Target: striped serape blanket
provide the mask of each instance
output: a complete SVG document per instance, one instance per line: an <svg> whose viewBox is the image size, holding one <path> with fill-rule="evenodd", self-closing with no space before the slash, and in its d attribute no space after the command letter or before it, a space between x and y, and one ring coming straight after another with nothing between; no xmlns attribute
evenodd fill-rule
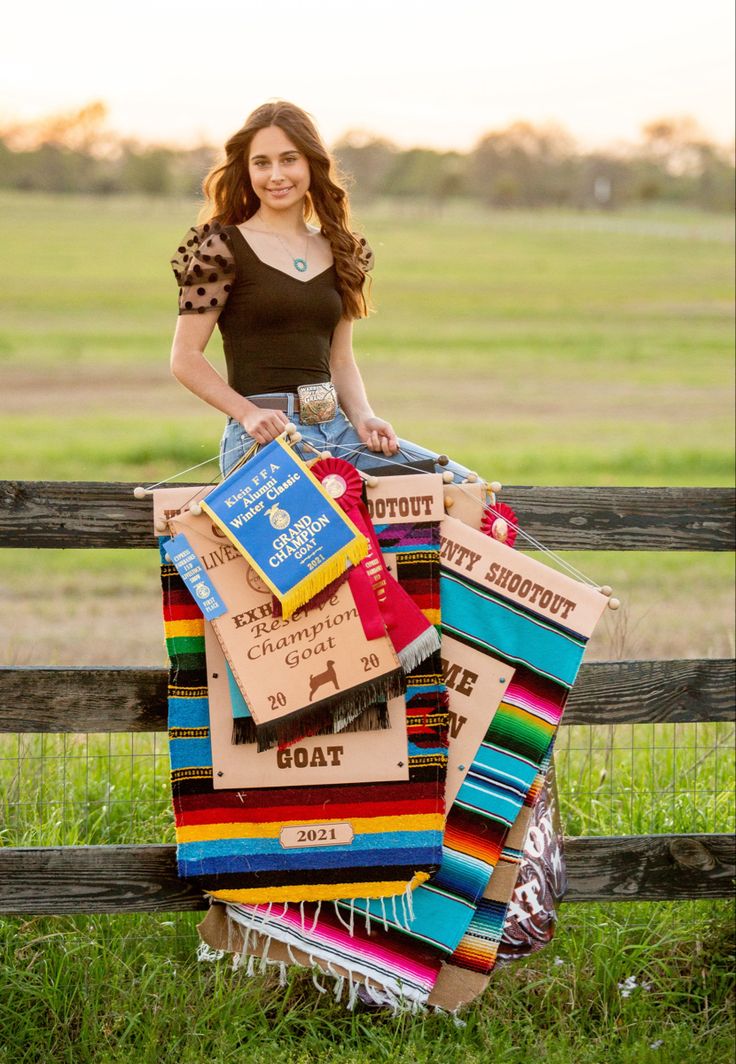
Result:
<svg viewBox="0 0 736 1064"><path fill-rule="evenodd" d="M316 906L213 906L201 926L202 939L213 949L266 958L272 963L314 965L350 985L349 1005L354 1003L356 987L362 984L375 1001L400 1009L428 1004L452 1012L467 1004L486 989L501 938L509 928L509 907L522 863L527 834L548 783L544 771L538 774L504 846L499 861L456 952L447 963L440 964L436 950L415 940L408 949L406 940L396 928L409 925L411 917L407 898L393 898L381 905L378 919L369 919L362 934L357 909L332 911ZM413 893L412 909L427 892L426 885ZM474 963L463 967L462 958L469 955ZM319 927L319 940L315 940L315 921ZM437 919L447 918L445 913L435 914ZM485 972L480 961L488 961Z"/></svg>
<svg viewBox="0 0 736 1064"><path fill-rule="evenodd" d="M428 878L441 860L448 733L447 691L442 681L439 651L432 655L407 676L406 715L409 779L393 782L309 787L215 790L213 784L203 618L178 574L161 553L164 620L170 659L169 720L172 795L175 815L178 873L219 899L253 903L317 901L351 897L392 897ZM439 523L417 521L407 535L412 545L411 558L397 569L399 581L435 625L439 618ZM353 824L353 840L351 844L281 849L278 839L283 825L323 825L338 821Z"/></svg>
<svg viewBox="0 0 736 1064"><path fill-rule="evenodd" d="M482 898L478 902L469 925L455 951L442 968L427 1003L453 1011L477 997L487 986L491 972L496 963L502 941L509 930L509 910L523 862L528 833L553 776L550 769L554 743L551 743L541 767L525 799L524 806L508 834L502 852Z"/></svg>
<svg viewBox="0 0 736 1064"><path fill-rule="evenodd" d="M513 666L516 671L448 816L441 867L431 881L417 888L413 896L413 918L405 923L388 916L373 901L340 903L342 910L360 908L373 924L354 920L355 962L352 970L357 978L378 980L391 998L398 981L408 1001L427 1002L444 962L452 958L454 967L470 968L475 941L462 945L506 843L507 837L533 788L539 788L550 748L589 638L608 601L598 591L577 582L528 557L521 556L480 533L448 518L442 525L442 631ZM326 967L333 962L328 935L323 941L321 914L308 912L303 932L310 957ZM423 960L409 983L383 948L388 934L404 939L402 972L417 954ZM500 906L482 916L481 939L497 937L504 921ZM237 912L238 921L256 929L263 915L246 909ZM496 952L481 947L481 969L491 968ZM279 920L270 912L268 934L279 939ZM364 955L372 958L369 972Z"/></svg>
<svg viewBox="0 0 736 1064"><path fill-rule="evenodd" d="M212 950L265 958L267 963L315 965L338 979L338 993L344 980L351 989L347 1003L354 1004L358 985L364 985L370 999L401 1009L407 1006L418 1007L425 1003L454 1013L485 991L491 975L478 965L466 969L456 962L461 950L437 971L437 957L433 950L414 943L409 951L403 938L379 918L374 929L383 931L378 948L372 950L362 936L355 936L355 912L347 920L339 911L322 913L315 907L264 906L256 907L223 906L214 904L200 927L203 939ZM540 807L550 781L540 772L509 835L492 878L461 943L466 953L473 949L474 957L503 958L504 947L514 959L539 948L539 943L518 940L518 921L510 916L511 900L518 893L517 878L525 866L529 829L538 822ZM319 916L322 931L319 952L315 957L310 933L315 916ZM406 901L400 898L402 916L394 912L394 922L407 918ZM250 960L251 973L256 968Z"/></svg>

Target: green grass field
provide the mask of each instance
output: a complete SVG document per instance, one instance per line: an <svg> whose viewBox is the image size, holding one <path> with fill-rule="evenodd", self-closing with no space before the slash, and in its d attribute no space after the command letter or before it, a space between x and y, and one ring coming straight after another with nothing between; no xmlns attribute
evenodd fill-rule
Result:
<svg viewBox="0 0 736 1064"><path fill-rule="evenodd" d="M376 251L375 315L356 327L356 348L374 405L401 433L509 484L729 485L733 476L733 231L729 218L660 210L594 217L565 212L469 214L453 207L440 218L411 205L398 215L379 205L359 219ZM550 949L516 967L497 972L486 996L464 1014L464 1028L441 1016L400 1018L346 1011L299 973L281 990L271 974L254 979L195 961L194 916L139 916L0 920L0 1064L47 1062L270 1064L528 1061L583 1064L730 1060L733 1035L731 908L726 902L563 906L558 934ZM222 420L175 384L166 367L177 294L166 260L196 212L193 204L124 199L98 200L2 194L0 208L11 267L0 291L3 440L1 477L15 479L157 481L215 455ZM732 729L729 725L563 728L557 753L565 828L569 835L734 830ZM165 741L157 736L4 739L0 744L0 842L7 846L171 841ZM0 575L13 610L3 611L2 661L12 664L162 664L155 551L16 551L0 553ZM580 552L573 561L601 582L612 583L625 605L592 640L591 657L731 656L733 560L725 555ZM638 987L626 998L618 985L631 976Z"/></svg>

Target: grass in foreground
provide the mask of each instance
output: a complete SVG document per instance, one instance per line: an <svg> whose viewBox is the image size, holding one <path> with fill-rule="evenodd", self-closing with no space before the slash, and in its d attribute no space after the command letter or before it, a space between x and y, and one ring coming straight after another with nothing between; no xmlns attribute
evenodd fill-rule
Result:
<svg viewBox="0 0 736 1064"><path fill-rule="evenodd" d="M464 1026L457 1027L449 1016L397 1017L359 1007L350 1014L327 993L320 996L307 973L290 972L287 987L280 988L276 971L250 979L224 961L212 965L193 962L195 917L181 916L167 920L136 916L3 921L0 977L5 988L0 1005L0 1026L6 1038L1 1064L93 1064L203 1064L365 1064L383 1061L392 1064L485 1064L490 1060L515 1064L534 1059L555 1064L677 1064L690 1059L713 1064L729 1059L732 1036L731 962L727 906L714 902L563 907L558 937L547 951L508 969L496 970L486 995L463 1014ZM624 984L633 978L635 987L626 997Z"/></svg>

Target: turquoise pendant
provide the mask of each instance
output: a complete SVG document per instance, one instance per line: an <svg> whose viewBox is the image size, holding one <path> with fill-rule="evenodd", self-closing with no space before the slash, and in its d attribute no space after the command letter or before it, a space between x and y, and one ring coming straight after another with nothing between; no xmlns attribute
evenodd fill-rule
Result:
<svg viewBox="0 0 736 1064"><path fill-rule="evenodd" d="M296 270L300 272L305 272L308 267L307 261L302 258L296 258L293 260L293 264Z"/></svg>

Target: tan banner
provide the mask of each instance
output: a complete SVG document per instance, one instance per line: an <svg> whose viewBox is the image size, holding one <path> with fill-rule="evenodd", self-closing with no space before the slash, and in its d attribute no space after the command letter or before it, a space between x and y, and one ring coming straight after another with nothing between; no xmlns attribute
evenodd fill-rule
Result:
<svg viewBox="0 0 736 1064"><path fill-rule="evenodd" d="M233 719L225 657L212 625L205 625L205 631L214 789L282 787L408 780L408 759L405 700L401 696L388 702L390 728L378 731L353 732L311 737L283 750L270 749L259 753L254 744L232 745Z"/></svg>
<svg viewBox="0 0 736 1064"><path fill-rule="evenodd" d="M416 521L441 521L445 514L442 477L438 474L413 474L408 475L377 477L375 487L368 486L366 490L368 512L374 525L400 524Z"/></svg>
<svg viewBox="0 0 736 1064"><path fill-rule="evenodd" d="M228 611L211 622L256 725L269 725L306 708L318 710L321 703L335 704L336 697L366 706L383 698L376 692L388 684L392 695L398 695L402 687L400 665L387 636L367 641L348 583L343 584L328 601L313 609L301 608L289 619L273 619L271 593L243 557L205 514L184 513L171 519L170 524L176 533L183 533L207 574L207 579L224 602Z"/></svg>
<svg viewBox="0 0 736 1064"><path fill-rule="evenodd" d="M444 680L448 688L450 717L450 735L446 792L446 805L448 810L454 801L476 753L512 678L515 670L485 653L480 652L443 633L441 652Z"/></svg>
<svg viewBox="0 0 736 1064"><path fill-rule="evenodd" d="M524 554L520 553L451 517L446 517L441 526L441 562L444 567L467 577L475 583L510 600L529 607L537 615L551 619L585 637L590 636L609 600L596 589L583 584Z"/></svg>

